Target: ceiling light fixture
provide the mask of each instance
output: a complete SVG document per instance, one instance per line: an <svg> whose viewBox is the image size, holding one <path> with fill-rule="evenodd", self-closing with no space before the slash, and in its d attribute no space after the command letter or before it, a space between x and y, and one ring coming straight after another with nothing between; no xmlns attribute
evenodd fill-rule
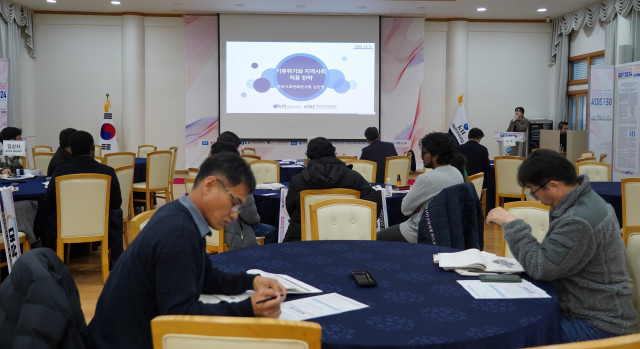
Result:
<svg viewBox="0 0 640 349"><path fill-rule="evenodd" d="M545 12L548 10L545 8L541 8L537 9L537 12Z"/></svg>
<svg viewBox="0 0 640 349"><path fill-rule="evenodd" d="M476 9L478 10L476 11L481 12L485 12L487 9L484 7L480 7Z"/></svg>
<svg viewBox="0 0 640 349"><path fill-rule="evenodd" d="M47 3L56 3L56 0L46 0Z"/></svg>
<svg viewBox="0 0 640 349"><path fill-rule="evenodd" d="M120 5L121 3L121 2L116 0L112 0L110 3L113 5Z"/></svg>

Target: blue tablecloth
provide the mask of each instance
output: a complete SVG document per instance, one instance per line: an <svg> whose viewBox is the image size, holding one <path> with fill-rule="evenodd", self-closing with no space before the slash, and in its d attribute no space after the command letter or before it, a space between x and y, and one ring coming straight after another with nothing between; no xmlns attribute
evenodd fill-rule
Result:
<svg viewBox="0 0 640 349"><path fill-rule="evenodd" d="M134 183L141 182L145 182L146 180L146 169L147 159L145 158L135 158L134 173Z"/></svg>
<svg viewBox="0 0 640 349"><path fill-rule="evenodd" d="M591 188L613 207L620 225L622 228L622 207L621 186L621 182L590 182Z"/></svg>
<svg viewBox="0 0 640 349"><path fill-rule="evenodd" d="M297 174L301 172L305 167L304 166L288 167L282 167L285 166L291 166L289 165L282 165L281 163L280 168L280 182L285 182L289 183L290 182L292 177Z"/></svg>
<svg viewBox="0 0 640 349"><path fill-rule="evenodd" d="M455 281L467 278L450 271L442 271L432 260L433 253L453 251L453 249L438 246L379 241L307 241L275 244L239 249L212 256L211 261L213 265L224 270L236 272L256 268L269 272L286 274L317 287L325 293L335 292L369 305L369 308L310 320L322 325L322 348L517 348L555 343L560 339L560 316L556 292L549 283L534 282L553 297L545 299L476 300ZM367 269L377 280L378 286L371 288L360 288L353 279L350 270ZM288 295L288 301L311 295Z"/></svg>
<svg viewBox="0 0 640 349"><path fill-rule="evenodd" d="M47 217L45 199L46 189L43 184L43 183L47 181L46 177L34 177L34 178L17 181L0 180L0 184L3 186L12 185L18 187L18 191L13 192L13 197L14 201L31 200L39 202L33 228L35 236L42 236L42 234L46 228L47 221Z"/></svg>

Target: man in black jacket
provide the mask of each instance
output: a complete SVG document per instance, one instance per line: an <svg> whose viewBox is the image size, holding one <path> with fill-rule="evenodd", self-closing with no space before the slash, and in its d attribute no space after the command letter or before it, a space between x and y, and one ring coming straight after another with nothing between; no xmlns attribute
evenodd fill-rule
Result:
<svg viewBox="0 0 640 349"><path fill-rule="evenodd" d="M365 136L369 145L362 149L361 160L365 160L372 161L377 163L376 182L379 183L385 183L386 178L384 178L386 162L386 158L390 156L397 156L397 152L394 145L389 142L383 142L379 140L379 133L377 127L370 127L365 130ZM396 177L391 179L395 181Z"/></svg>
<svg viewBox="0 0 640 349"><path fill-rule="evenodd" d="M467 157L466 168L468 176L481 172L484 172L486 177L488 172L491 171L488 151L486 147L480 144L480 142L484 136L484 134L482 130L478 128L473 128L469 131L468 138L468 142L465 143L458 146L457 151Z"/></svg>
<svg viewBox="0 0 640 349"><path fill-rule="evenodd" d="M66 128L61 131L59 135L59 146L51 160L49 164L47 172L47 176L51 177L57 167L71 163L74 159L69 142L69 139L72 134L76 132L76 130L72 128Z"/></svg>
<svg viewBox="0 0 640 349"><path fill-rule="evenodd" d="M300 191L310 189L320 189L341 188L354 189L360 191L360 198L377 203L378 213L381 207L380 202L381 197L359 173L351 169L343 162L335 157L335 148L330 141L323 137L318 137L309 141L306 154L310 160L306 169L292 177L286 199L286 207L290 217L290 222L285 236L284 241L301 241L301 233Z"/></svg>

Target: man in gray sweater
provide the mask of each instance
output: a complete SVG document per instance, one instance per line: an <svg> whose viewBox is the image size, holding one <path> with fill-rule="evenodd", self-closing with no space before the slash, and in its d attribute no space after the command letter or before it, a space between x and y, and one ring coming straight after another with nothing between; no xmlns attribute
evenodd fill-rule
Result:
<svg viewBox="0 0 640 349"><path fill-rule="evenodd" d="M392 226L377 233L377 240L398 241L417 243L418 225L421 217L421 213L431 200L445 188L457 184L463 183L462 173L450 164L458 143L449 135L445 133L433 132L423 137L420 143L422 148L422 157L425 167L434 169L432 171L419 175L408 193L402 200L401 211L406 216L411 216L408 220L400 224Z"/></svg>
<svg viewBox="0 0 640 349"><path fill-rule="evenodd" d="M621 237L619 225L612 207L593 191L586 176L577 176L573 165L559 153L549 150L540 150L533 153L523 162L518 172L518 180L521 185L529 188L534 197L550 207L549 220L549 230L540 244L532 235L530 226L500 207L494 209L487 215L487 223L495 223L504 226L504 237L515 257L522 265L529 276L538 280L551 281L557 290L561 314L561 330L564 343L602 338L633 333L636 322L636 313L632 303L632 292L629 286L630 280L626 265L625 246Z"/></svg>

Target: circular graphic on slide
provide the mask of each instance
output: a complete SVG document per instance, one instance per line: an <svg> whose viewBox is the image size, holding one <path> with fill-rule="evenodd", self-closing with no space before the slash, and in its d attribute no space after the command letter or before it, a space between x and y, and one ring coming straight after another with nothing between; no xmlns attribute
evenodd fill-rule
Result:
<svg viewBox="0 0 640 349"><path fill-rule="evenodd" d="M102 139L105 140L110 140L114 138L116 134L116 130L112 124L106 124L106 123L102 125L100 133Z"/></svg>
<svg viewBox="0 0 640 349"><path fill-rule="evenodd" d="M324 92L327 87L327 78L328 70L324 62L312 55L303 53L297 53L289 56L282 60L276 68L276 88L286 97L298 101L307 101L315 98Z"/></svg>

